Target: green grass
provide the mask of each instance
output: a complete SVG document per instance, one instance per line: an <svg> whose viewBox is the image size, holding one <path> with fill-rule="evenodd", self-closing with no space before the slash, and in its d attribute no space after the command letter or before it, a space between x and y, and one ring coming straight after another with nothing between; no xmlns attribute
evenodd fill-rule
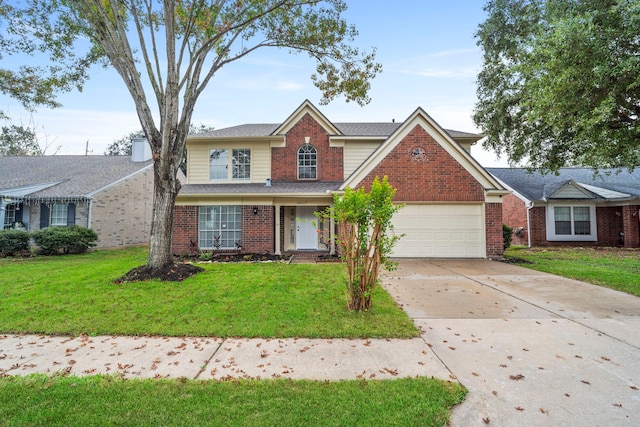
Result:
<svg viewBox="0 0 640 427"><path fill-rule="evenodd" d="M111 251L98 250L87 254L26 259L0 259L0 332L61 334L122 335L281 337L332 337L339 338L378 337L416 337L419 331L383 288L377 288L373 309L365 313L349 312L346 308L347 300L343 270L340 264L230 263L200 264L207 270L183 282L146 281L114 285L114 280L129 270L146 262L146 251L143 247Z"/></svg>
<svg viewBox="0 0 640 427"><path fill-rule="evenodd" d="M601 248L534 248L512 247L505 252L505 257L517 257L534 263L532 264L518 264L524 267L582 281L628 293L640 297L640 251L631 249Z"/></svg>
<svg viewBox="0 0 640 427"><path fill-rule="evenodd" d="M124 380L114 377L60 377L31 376L0 378L0 426L40 425L45 426L136 426L141 425L174 426L296 426L397 425L445 426L452 407L463 400L466 392L460 385L426 378L414 378L378 381L350 381L332 382L277 380L218 382L214 381Z"/></svg>

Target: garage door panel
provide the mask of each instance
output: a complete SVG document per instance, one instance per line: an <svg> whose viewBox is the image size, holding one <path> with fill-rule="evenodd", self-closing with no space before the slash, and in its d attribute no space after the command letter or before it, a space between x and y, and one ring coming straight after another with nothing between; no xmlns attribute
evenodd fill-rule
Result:
<svg viewBox="0 0 640 427"><path fill-rule="evenodd" d="M406 234L399 241L394 249L392 256L397 257L462 258L481 258L485 256L484 228L483 210L481 205L407 205L394 215L393 221L396 235Z"/></svg>

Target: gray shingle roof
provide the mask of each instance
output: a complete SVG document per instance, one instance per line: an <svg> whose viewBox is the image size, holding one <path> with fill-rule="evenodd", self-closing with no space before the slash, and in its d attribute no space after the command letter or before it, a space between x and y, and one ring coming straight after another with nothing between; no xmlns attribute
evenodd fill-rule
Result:
<svg viewBox="0 0 640 427"><path fill-rule="evenodd" d="M36 186L42 184L52 184L43 189L35 188L35 192L27 193L31 197L37 198L50 197L87 197L93 192L145 168L152 164L151 160L144 162L132 162L130 156L95 156L58 155L54 156L10 157L0 157L0 195L21 187Z"/></svg>
<svg viewBox="0 0 640 427"><path fill-rule="evenodd" d="M180 191L180 195L222 194L290 194L298 194L302 193L307 194L318 193L316 194L330 195L331 191L337 190L342 183L341 181L330 181L318 182L315 181L311 182L273 182L271 186L267 186L263 183L215 184L187 184L183 185Z"/></svg>
<svg viewBox="0 0 640 427"><path fill-rule="evenodd" d="M402 122L355 122L351 123L333 123L345 136L360 136L387 137L391 135L396 129L402 125ZM264 124L246 124L219 129L214 130L208 133L197 135L200 137L262 137L270 136L281 124ZM452 130L445 130L452 138L469 137L474 137L478 138L481 136L476 134Z"/></svg>
<svg viewBox="0 0 640 427"><path fill-rule="evenodd" d="M523 168L485 168L490 173L529 200L534 201L544 200L570 181L621 193L625 193L634 197L640 197L640 168L636 168L632 173L625 169L602 169L597 172L589 168L561 168L557 174L543 174L539 172L530 172ZM596 198L603 199L607 192L599 190L600 194L596 194Z"/></svg>

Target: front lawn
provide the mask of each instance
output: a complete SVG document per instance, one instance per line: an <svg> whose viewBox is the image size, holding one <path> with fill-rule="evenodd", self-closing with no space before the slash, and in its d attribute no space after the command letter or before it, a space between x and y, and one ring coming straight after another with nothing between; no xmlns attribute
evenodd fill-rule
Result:
<svg viewBox="0 0 640 427"><path fill-rule="evenodd" d="M0 425L7 426L41 425L52 426L132 426L145 425L168 426L344 426L398 425L445 426L449 417L451 408L464 400L466 390L458 384L425 378L367 381L361 380L333 382L277 380L242 381L142 380L123 380L116 377L61 377L32 376L0 378Z"/></svg>
<svg viewBox="0 0 640 427"><path fill-rule="evenodd" d="M535 248L514 247L508 249L505 253L505 258L520 258L533 263L524 263L518 265L536 270L550 273L587 282L625 292L640 297L640 251L633 249L603 248Z"/></svg>
<svg viewBox="0 0 640 427"><path fill-rule="evenodd" d="M343 269L339 263L316 264L256 263L218 263L200 264L206 271L182 282L153 281L116 284L112 282L129 270L146 262L146 248L131 248L122 250L98 250L87 254L27 259L0 259L0 332L60 334L125 335L280 337L338 338L385 337L404 338L418 336L418 330L383 288L378 288L372 310L366 313L347 312Z"/></svg>

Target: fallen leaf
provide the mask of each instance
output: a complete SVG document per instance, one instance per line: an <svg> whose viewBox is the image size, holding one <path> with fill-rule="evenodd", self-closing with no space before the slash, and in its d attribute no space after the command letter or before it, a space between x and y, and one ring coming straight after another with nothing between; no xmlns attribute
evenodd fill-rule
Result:
<svg viewBox="0 0 640 427"><path fill-rule="evenodd" d="M622 407L622 404L618 403L614 403L611 405L618 407Z"/></svg>
<svg viewBox="0 0 640 427"><path fill-rule="evenodd" d="M589 385L591 385L589 381L583 380L580 381L583 383Z"/></svg>
<svg viewBox="0 0 640 427"><path fill-rule="evenodd" d="M487 417L483 417L482 420L485 423L483 424L488 424L490 423L490 419Z"/></svg>
<svg viewBox="0 0 640 427"><path fill-rule="evenodd" d="M524 411L525 409L521 407L517 406L519 407L514 408L519 411Z"/></svg>
<svg viewBox="0 0 640 427"><path fill-rule="evenodd" d="M540 412L543 414L548 414L548 410L547 412L544 408L539 408Z"/></svg>
<svg viewBox="0 0 640 427"><path fill-rule="evenodd" d="M516 374L518 375L511 375L508 377L512 380L517 381L521 380L525 378L524 375L520 374Z"/></svg>

